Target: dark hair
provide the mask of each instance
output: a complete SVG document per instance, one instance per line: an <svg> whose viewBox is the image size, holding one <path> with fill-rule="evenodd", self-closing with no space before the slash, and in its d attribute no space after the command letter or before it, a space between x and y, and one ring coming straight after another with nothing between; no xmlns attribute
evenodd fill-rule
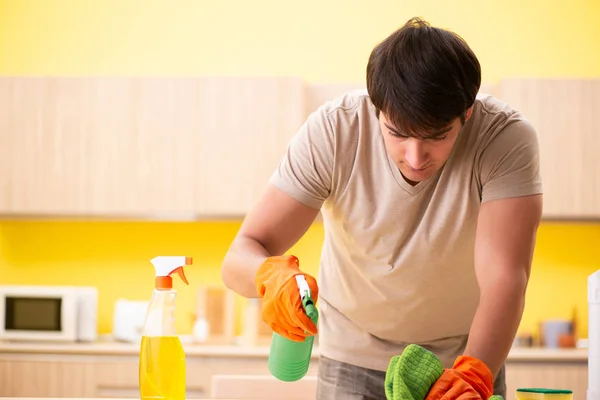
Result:
<svg viewBox="0 0 600 400"><path fill-rule="evenodd" d="M388 37L374 48L370 56L367 67L367 89L371 100L377 111L377 115L383 111L390 123L404 135L422 138L431 137L431 133L446 127L458 116L464 124L464 113L474 102L481 83L481 69L477 58L465 41L453 32L431 26L420 18L412 18L403 26Z"/></svg>

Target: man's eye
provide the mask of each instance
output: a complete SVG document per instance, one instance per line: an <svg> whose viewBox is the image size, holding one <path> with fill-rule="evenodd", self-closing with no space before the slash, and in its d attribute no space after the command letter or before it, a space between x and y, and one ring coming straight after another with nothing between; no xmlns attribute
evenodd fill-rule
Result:
<svg viewBox="0 0 600 400"><path fill-rule="evenodd" d="M389 130L389 134L394 137L399 138L406 139L409 137L404 135L403 135L390 131Z"/></svg>
<svg viewBox="0 0 600 400"><path fill-rule="evenodd" d="M433 138L434 141L441 141L445 140L448 136L449 135L444 135L444 136Z"/></svg>

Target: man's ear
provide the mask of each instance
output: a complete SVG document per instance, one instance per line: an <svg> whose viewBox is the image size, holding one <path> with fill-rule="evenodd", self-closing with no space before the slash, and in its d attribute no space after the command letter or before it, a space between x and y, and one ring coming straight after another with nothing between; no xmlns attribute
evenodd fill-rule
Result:
<svg viewBox="0 0 600 400"><path fill-rule="evenodd" d="M466 110L465 115L465 121L468 121L472 114L473 108L473 106L472 106Z"/></svg>

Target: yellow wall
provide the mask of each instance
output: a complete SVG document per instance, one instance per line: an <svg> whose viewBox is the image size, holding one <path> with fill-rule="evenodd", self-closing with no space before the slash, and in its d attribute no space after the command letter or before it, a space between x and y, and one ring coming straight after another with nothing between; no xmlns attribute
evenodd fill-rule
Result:
<svg viewBox="0 0 600 400"><path fill-rule="evenodd" d="M307 81L330 82L363 81L366 60L372 47L411 16L420 15L437 25L455 30L469 42L481 59L484 82L493 82L504 76L599 76L600 65L600 3L592 0L557 1L530 1L506 0L501 3L474 1L372 1L312 0L296 2L278 0L242 1L181 0L177 2L138 0L72 1L0 0L0 74L104 75L108 74L261 75L300 75ZM189 332L197 284L220 281L219 264L240 222L172 223L148 223L8 221L0 223L0 283L93 284L100 288L100 332L110 332L113 302L121 296L133 299L147 299L152 285L151 257L161 254L182 254L195 256L195 265L188 271L191 287L175 286L180 289L179 331ZM600 267L600 224L544 224L540 231L523 330L534 330L541 318L568 317L574 305L578 308L581 335L587 334L586 276ZM323 233L321 225L315 225L294 249L309 272L315 273Z"/></svg>
<svg viewBox="0 0 600 400"><path fill-rule="evenodd" d="M175 278L175 287L179 293L179 307L177 311L178 328L181 333L190 333L198 285L220 282L220 263L239 226L236 221L180 223L145 222L4 221L0 225L0 283L29 284L59 284L95 285L99 288L100 304L100 332L109 333L112 327L111 315L114 302L120 297L136 300L148 300L153 286L154 272L149 260L156 255L185 255L194 257L194 265L185 271L191 286L187 287ZM544 223L540 230L534 259L532 276L522 330L535 332L538 323L545 318L570 317L573 307L577 307L581 334L587 336L587 311L586 280L588 275L600 268L600 224L578 224ZM318 270L319 254L323 237L323 226L316 223L291 251L299 257L303 269L315 275Z"/></svg>
<svg viewBox="0 0 600 400"><path fill-rule="evenodd" d="M97 286L99 291L99 332L108 334L112 328L112 315L114 303L119 297L135 300L149 300L154 284L154 269L149 260L158 255L182 255L194 257L194 264L185 270L189 287L174 276L174 288L178 290L178 307L176 311L178 331L190 334L198 287L207 283L221 283L220 265L230 243L240 226L240 222L230 221L193 223L137 222L12 221L5 221L0 224L0 283L21 284L78 285ZM323 236L321 224L317 224L292 250L300 258L302 267L308 272L316 274L318 270L319 251Z"/></svg>
<svg viewBox="0 0 600 400"><path fill-rule="evenodd" d="M0 0L0 74L168 74L299 75L310 81L362 81L368 53L373 46L410 17L420 15L437 25L455 30L471 44L483 66L484 81L492 81L506 75L560 75L585 76L598 75L600 67L600 2L593 0L575 0L568 2L557 0L505 0L501 2L425 0L306 0L301 2L286 0L180 0L176 2L151 0L47 0Z"/></svg>

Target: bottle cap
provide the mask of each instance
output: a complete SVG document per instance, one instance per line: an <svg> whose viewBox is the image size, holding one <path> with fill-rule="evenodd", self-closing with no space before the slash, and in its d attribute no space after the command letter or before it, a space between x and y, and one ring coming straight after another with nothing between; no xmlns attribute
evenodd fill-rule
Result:
<svg viewBox="0 0 600 400"><path fill-rule="evenodd" d="M172 279L171 274L176 273L182 280L185 284L189 284L185 275L183 266L188 265L192 265L193 260L192 257L180 256L157 256L152 259L151 262L154 266L156 271L155 288L160 289L168 289L172 288Z"/></svg>

